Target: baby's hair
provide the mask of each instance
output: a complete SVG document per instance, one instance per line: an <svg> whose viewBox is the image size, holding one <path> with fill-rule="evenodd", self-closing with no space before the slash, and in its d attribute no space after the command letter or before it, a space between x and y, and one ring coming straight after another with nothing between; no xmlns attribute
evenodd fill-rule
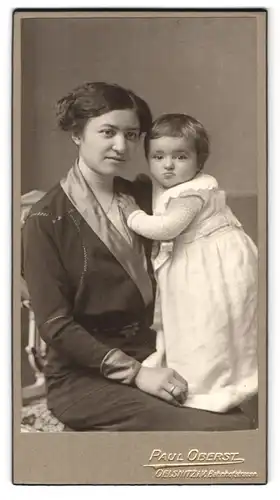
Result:
<svg viewBox="0 0 280 500"><path fill-rule="evenodd" d="M157 139L163 137L183 137L192 142L196 151L199 169L200 171L202 169L209 155L210 150L209 145L209 137L203 125L197 120L191 116L177 113L179 114L163 114L153 122L145 137L144 144L146 158L149 153L150 140Z"/></svg>
<svg viewBox="0 0 280 500"><path fill-rule="evenodd" d="M59 128L65 131L70 131L77 136L81 135L87 123L90 118L97 117L109 112L116 110L132 109L136 112L140 125L140 133L146 132L151 127L152 121L152 117L150 109L147 103L135 93L116 84L110 84L103 82L86 82L76 88L58 101L56 107L57 120Z"/></svg>

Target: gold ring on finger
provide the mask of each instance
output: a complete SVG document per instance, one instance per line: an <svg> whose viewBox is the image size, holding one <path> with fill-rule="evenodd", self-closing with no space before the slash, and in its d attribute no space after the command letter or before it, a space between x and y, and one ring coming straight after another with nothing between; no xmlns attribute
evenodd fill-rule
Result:
<svg viewBox="0 0 280 500"><path fill-rule="evenodd" d="M171 384L171 388L170 391L169 391L172 396L173 396L173 393L176 388L177 387L173 384Z"/></svg>

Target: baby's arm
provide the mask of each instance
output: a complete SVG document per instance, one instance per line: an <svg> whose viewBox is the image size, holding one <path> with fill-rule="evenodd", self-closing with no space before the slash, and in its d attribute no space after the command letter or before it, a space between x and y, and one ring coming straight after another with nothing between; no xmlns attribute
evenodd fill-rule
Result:
<svg viewBox="0 0 280 500"><path fill-rule="evenodd" d="M147 238L155 240L170 240L176 237L187 227L202 208L203 200L198 196L192 195L187 197L174 199L171 200L167 209L163 215L156 215L150 216L141 210L137 210L133 212L128 216L127 221L128 226L135 232Z"/></svg>

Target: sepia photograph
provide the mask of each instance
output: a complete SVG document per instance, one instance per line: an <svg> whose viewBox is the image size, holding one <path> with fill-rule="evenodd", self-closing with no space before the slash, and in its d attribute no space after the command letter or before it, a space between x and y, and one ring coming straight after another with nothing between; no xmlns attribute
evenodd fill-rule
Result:
<svg viewBox="0 0 280 500"><path fill-rule="evenodd" d="M267 348L266 271L267 224L266 103L266 10L193 11L15 11L13 18L13 355L13 388L14 484L165 484L266 483ZM99 451L91 456L92 447Z"/></svg>

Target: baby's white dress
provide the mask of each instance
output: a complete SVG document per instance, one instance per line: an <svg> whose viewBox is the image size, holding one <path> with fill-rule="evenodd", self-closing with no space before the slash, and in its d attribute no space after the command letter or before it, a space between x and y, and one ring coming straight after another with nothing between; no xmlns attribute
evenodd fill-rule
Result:
<svg viewBox="0 0 280 500"><path fill-rule="evenodd" d="M158 253L154 256L153 263L158 286L158 300L156 304L156 314L162 316L156 323L162 323L162 330L158 326L157 343L157 352L145 361L146 366L154 366L163 363L177 371L188 381L189 393L185 406L220 412L225 411L240 404L244 400L257 392L258 386L257 341L257 269L258 265L257 248L227 205L225 194L218 186L216 179L206 174L199 174L196 178L164 191L154 192L154 215L164 214L172 200L179 198L189 203L191 199L200 201L202 206L190 223L178 236L170 241L161 242ZM128 224L130 228L141 234L153 218L140 210L129 215Z"/></svg>

